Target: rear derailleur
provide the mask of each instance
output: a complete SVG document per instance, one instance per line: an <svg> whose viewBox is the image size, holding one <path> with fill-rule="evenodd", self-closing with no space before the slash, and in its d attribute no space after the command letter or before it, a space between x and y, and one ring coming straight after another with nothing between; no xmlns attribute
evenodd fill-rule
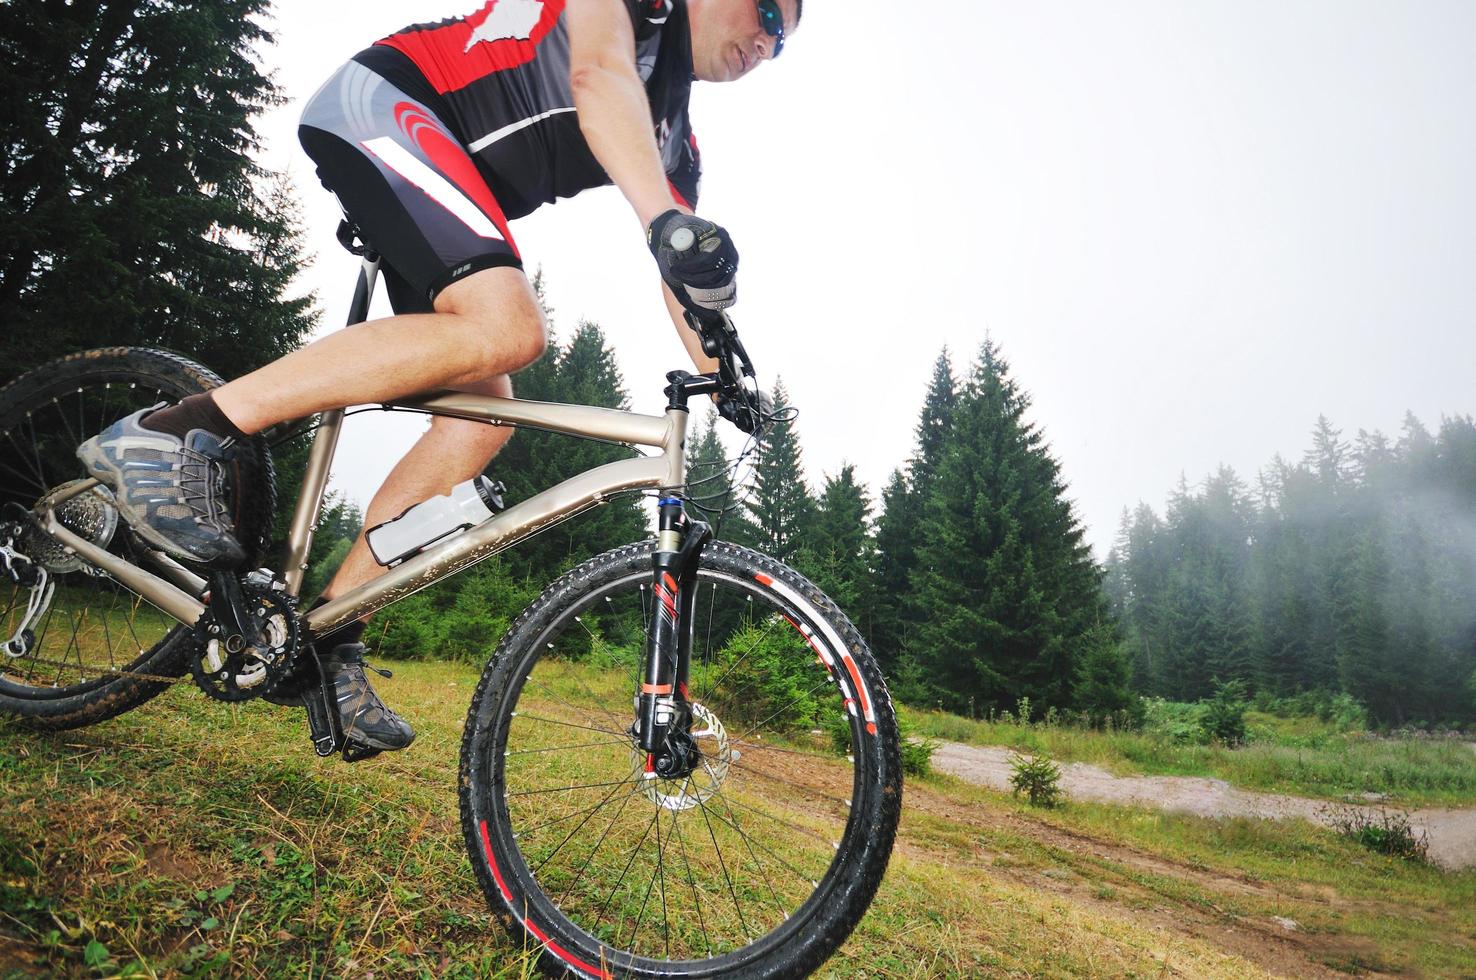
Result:
<svg viewBox="0 0 1476 980"><path fill-rule="evenodd" d="M17 543L25 530L14 522L0 523L0 569L13 584L30 591L26 608L10 637L0 643L0 652L12 659L24 657L35 647L36 637L33 628L50 607L55 591L55 583L45 566L18 550Z"/></svg>

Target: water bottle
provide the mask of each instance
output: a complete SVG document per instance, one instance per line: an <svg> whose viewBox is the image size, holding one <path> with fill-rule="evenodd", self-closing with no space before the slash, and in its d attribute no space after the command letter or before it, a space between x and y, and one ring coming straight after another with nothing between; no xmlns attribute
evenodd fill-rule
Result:
<svg viewBox="0 0 1476 980"><path fill-rule="evenodd" d="M447 495L434 497L413 506L396 518L369 530L366 538L372 553L380 565L391 566L408 558L442 540L486 521L503 508L502 494L506 488L500 483L494 483L483 475L454 487Z"/></svg>

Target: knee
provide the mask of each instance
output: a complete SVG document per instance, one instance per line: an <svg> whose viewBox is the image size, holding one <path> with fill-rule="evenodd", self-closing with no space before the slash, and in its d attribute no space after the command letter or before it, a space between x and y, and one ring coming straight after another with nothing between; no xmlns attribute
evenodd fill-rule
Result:
<svg viewBox="0 0 1476 980"><path fill-rule="evenodd" d="M516 371L538 360L546 351L548 327L544 312L521 273L517 273L519 284L501 284L510 288L469 290L447 303L438 302L439 311L456 314L461 320L468 344L481 354L477 377L486 377Z"/></svg>
<svg viewBox="0 0 1476 980"><path fill-rule="evenodd" d="M502 332L506 350L516 365L504 369L509 372L520 370L534 363L544 355L548 342L548 325L542 309L535 304L512 322L488 327Z"/></svg>
<svg viewBox="0 0 1476 980"><path fill-rule="evenodd" d="M474 376L484 377L515 372L533 363L543 356L547 345L547 324L541 309L535 305L528 309L510 310L503 308L495 315L473 314L465 317L469 344L481 355Z"/></svg>

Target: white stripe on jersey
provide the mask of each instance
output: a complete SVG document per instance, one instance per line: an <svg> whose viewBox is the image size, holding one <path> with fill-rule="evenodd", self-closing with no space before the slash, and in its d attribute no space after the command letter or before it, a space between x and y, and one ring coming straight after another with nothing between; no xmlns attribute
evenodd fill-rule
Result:
<svg viewBox="0 0 1476 980"><path fill-rule="evenodd" d="M571 112L575 112L576 108L572 106L552 109L521 120L498 129L468 145L469 152L474 154L488 147L509 135L558 114Z"/></svg>

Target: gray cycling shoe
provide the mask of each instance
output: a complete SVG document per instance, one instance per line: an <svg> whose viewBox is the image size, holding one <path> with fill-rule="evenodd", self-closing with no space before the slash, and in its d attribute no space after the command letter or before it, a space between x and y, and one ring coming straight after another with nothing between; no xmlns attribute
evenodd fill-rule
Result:
<svg viewBox="0 0 1476 980"><path fill-rule="evenodd" d="M165 403L133 413L80 445L76 453L93 477L113 488L117 510L134 531L148 543L177 558L219 569L231 569L244 562L245 553L233 534L225 488L228 441L200 428L190 431L185 439L142 427L141 419Z"/></svg>
<svg viewBox="0 0 1476 980"><path fill-rule="evenodd" d="M385 705L375 692L365 673L364 645L360 643L345 643L337 646L320 661L333 684L345 746L345 757L352 750L394 751L406 748L414 741L415 734L411 726Z"/></svg>

